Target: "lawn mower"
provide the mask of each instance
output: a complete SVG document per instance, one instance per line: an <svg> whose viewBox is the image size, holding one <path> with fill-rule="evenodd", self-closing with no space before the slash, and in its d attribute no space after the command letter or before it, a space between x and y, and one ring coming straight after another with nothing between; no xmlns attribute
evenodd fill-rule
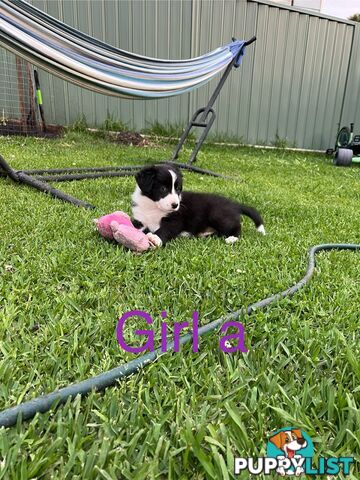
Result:
<svg viewBox="0 0 360 480"><path fill-rule="evenodd" d="M360 164L360 134L354 135L354 123L351 123L349 128L345 126L341 128L337 135L335 146L335 149L328 149L326 153L332 155L335 151L335 155L333 161L334 165L339 166L350 166L357 163Z"/></svg>

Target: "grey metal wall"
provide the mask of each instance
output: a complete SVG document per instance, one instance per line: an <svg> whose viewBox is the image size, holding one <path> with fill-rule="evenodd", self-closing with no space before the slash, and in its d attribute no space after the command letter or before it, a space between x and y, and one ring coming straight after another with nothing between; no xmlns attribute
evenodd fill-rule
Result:
<svg viewBox="0 0 360 480"><path fill-rule="evenodd" d="M333 144L339 122L357 121L360 128L360 66L357 62L360 43L359 27L350 22L323 16L261 0L32 0L33 4L74 27L121 48L150 56L168 58L185 58L197 56L231 40L232 36L248 38L256 33L258 41L248 48L241 67L231 73L216 105L217 119L212 132L242 138L245 142L271 144L277 137L287 140L288 144L308 148L327 148ZM108 115L128 123L129 127L143 128L157 121L163 124L185 123L193 111L206 103L215 85L215 81L189 94L170 99L149 101L115 99L84 90L42 72L41 77L43 94L48 118L53 122L68 124L84 114L89 124L100 125Z"/></svg>
<svg viewBox="0 0 360 480"><path fill-rule="evenodd" d="M354 27L351 23L324 18L264 1L244 1L228 0L223 2L200 0L194 3L194 11L198 19L197 24L202 26L194 33L192 56L207 48L213 48L218 44L226 42L232 32L239 38L248 38L255 32L258 39L254 48L249 47L240 70L235 71L224 89L217 109L219 118L216 124L217 131L244 138L247 143L272 143L277 136L287 140L288 144L308 148L326 148L333 143L341 113L348 66L350 57ZM192 107L205 101L211 87L205 87L192 95Z"/></svg>
<svg viewBox="0 0 360 480"><path fill-rule="evenodd" d="M106 42L126 50L160 58L190 58L191 2L184 0L169 1L93 0L32 0L32 4L66 23ZM189 100L187 96L183 96L155 101L124 100L93 93L67 83L43 72L42 79L45 101L50 99L50 107L46 107L51 120L63 124L69 124L84 114L90 125L100 125L108 115L126 122L130 127L143 128L157 120L163 123L168 122L172 123L179 122L179 117L184 122L188 117Z"/></svg>
<svg viewBox="0 0 360 480"><path fill-rule="evenodd" d="M341 125L349 124L350 122L354 122L356 126L356 133L360 132L360 24L357 24L355 28L353 44L345 93L344 100L344 104L341 119Z"/></svg>

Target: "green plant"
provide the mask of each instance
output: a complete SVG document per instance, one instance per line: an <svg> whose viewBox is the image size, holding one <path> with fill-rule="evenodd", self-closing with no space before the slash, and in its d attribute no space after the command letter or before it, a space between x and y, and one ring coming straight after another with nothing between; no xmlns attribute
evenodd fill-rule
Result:
<svg viewBox="0 0 360 480"><path fill-rule="evenodd" d="M81 116L73 122L74 123L70 125L68 129L71 131L76 132L83 133L87 131L88 127L88 124L85 116L84 114Z"/></svg>
<svg viewBox="0 0 360 480"><path fill-rule="evenodd" d="M224 133L216 133L212 134L209 134L208 138L206 142L210 144L215 143L234 144L239 145L243 145L245 144L244 140L242 136L231 135Z"/></svg>
<svg viewBox="0 0 360 480"><path fill-rule="evenodd" d="M354 14L347 18L349 19L349 20L357 22L360 22L360 13L356 13L358 14Z"/></svg>
<svg viewBox="0 0 360 480"><path fill-rule="evenodd" d="M129 130L128 125L120 120L116 120L112 115L108 113L107 117L101 125L99 130L106 132L123 132Z"/></svg>
<svg viewBox="0 0 360 480"><path fill-rule="evenodd" d="M281 149L285 149L289 147L288 142L286 138L281 138L276 132L275 139L273 142L270 143L275 147Z"/></svg>
<svg viewBox="0 0 360 480"><path fill-rule="evenodd" d="M162 124L158 122L155 122L142 131L143 133L156 136L165 137L171 140L174 140L180 138L184 130L185 126L184 124ZM196 137L194 132L190 132L188 139L190 141L195 141Z"/></svg>

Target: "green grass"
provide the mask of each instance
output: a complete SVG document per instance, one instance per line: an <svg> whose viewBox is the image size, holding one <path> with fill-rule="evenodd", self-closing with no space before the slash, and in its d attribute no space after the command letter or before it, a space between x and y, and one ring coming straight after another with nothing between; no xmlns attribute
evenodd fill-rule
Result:
<svg viewBox="0 0 360 480"><path fill-rule="evenodd" d="M104 132L104 133L109 132L122 132L130 129L128 127L124 122L119 121L112 115L108 113L107 117L103 123L100 127L100 130Z"/></svg>
<svg viewBox="0 0 360 480"><path fill-rule="evenodd" d="M198 157L198 165L237 176L233 181L185 173L185 188L220 193L255 206L264 214L268 236L258 236L250 221L244 220L243 239L232 247L217 239L177 239L161 249L137 255L99 238L92 225L92 217L119 209L130 211L134 178L104 179L58 184L63 190L98 206L94 213L52 199L36 191L0 178L0 410L127 362L134 357L119 348L114 334L118 316L129 310L142 309L150 313L158 327L164 309L172 321L190 320L192 311L199 310L201 325L289 286L304 274L308 246L324 242L360 242L360 168L335 168L325 156L282 151L204 146ZM218 331L201 339L198 355L187 345L178 353L169 354L116 386L73 402L9 429L0 429L0 479L232 479L234 456L264 456L267 434L288 424L305 429L314 441L317 456L354 456L360 462L359 272L360 254L353 252L320 253L316 273L308 286L292 298L243 319L249 353L225 355L218 347ZM62 139L53 140L0 137L0 152L14 167L23 168L125 164L170 158L170 147L147 148L123 147L82 133L70 132ZM358 467L349 478L358 478ZM182 159L190 156L187 148Z"/></svg>
<svg viewBox="0 0 360 480"><path fill-rule="evenodd" d="M153 136L158 137L158 136L166 138L171 141L176 142L181 136L185 128L185 125L180 123L178 124L162 124L158 122L155 122L147 128L143 129L143 133ZM196 138L195 132L191 131L188 135L187 140L189 142L194 142Z"/></svg>

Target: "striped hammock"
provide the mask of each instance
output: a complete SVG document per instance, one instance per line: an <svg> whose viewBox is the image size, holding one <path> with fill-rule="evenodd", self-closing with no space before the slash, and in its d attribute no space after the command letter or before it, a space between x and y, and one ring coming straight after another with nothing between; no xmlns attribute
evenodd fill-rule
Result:
<svg viewBox="0 0 360 480"><path fill-rule="evenodd" d="M237 40L204 55L186 60L169 60L146 57L118 49L85 34L57 20L22 0L0 0L0 45L19 56L53 74L82 87L104 94L128 98L132 97L150 99L157 99L181 94L189 91L209 81L217 74L222 71L232 62L238 67L245 50L245 42Z"/></svg>

